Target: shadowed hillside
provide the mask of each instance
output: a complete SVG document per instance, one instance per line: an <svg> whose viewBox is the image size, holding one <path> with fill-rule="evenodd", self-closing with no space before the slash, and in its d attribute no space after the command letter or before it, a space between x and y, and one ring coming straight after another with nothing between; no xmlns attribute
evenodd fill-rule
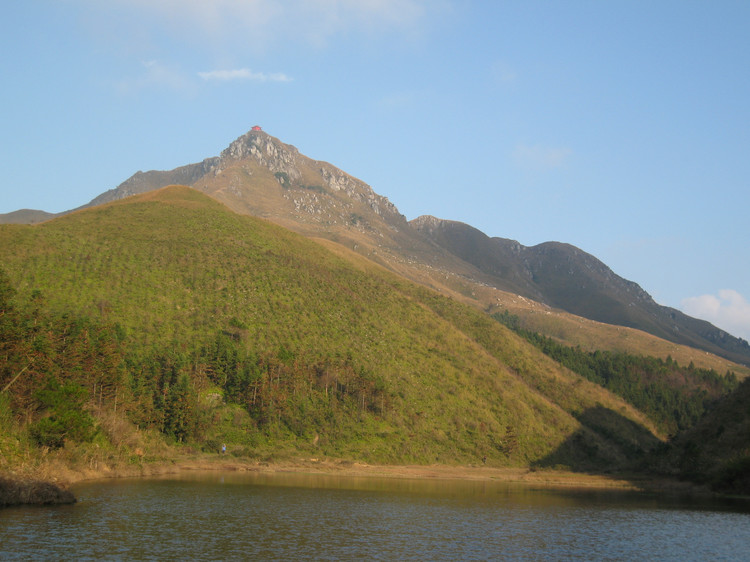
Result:
<svg viewBox="0 0 750 562"><path fill-rule="evenodd" d="M736 390L724 398L694 427L680 434L662 450L662 455L658 456L650 462L650 469L655 470L705 484L718 491L729 493L748 495L750 491L750 380L746 379Z"/></svg>

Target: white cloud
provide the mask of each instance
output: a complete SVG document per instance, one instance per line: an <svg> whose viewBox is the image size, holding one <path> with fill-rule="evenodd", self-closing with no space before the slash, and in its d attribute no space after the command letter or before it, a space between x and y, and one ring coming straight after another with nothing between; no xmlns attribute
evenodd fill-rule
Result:
<svg viewBox="0 0 750 562"><path fill-rule="evenodd" d="M223 70L216 70L205 72L199 72L198 76L204 80L217 80L221 81L242 80L248 80L260 82L289 82L293 79L282 73L274 73L268 74L261 72L254 72L246 67L241 69Z"/></svg>
<svg viewBox="0 0 750 562"><path fill-rule="evenodd" d="M750 303L737 291L729 289L719 290L718 295L705 295L687 298L681 301L682 310L689 315L706 320L731 334L750 341Z"/></svg>
<svg viewBox="0 0 750 562"><path fill-rule="evenodd" d="M119 91L131 93L157 86L195 91L198 80L251 80L267 82L288 82L292 79L284 73L253 72L240 67L248 61L268 60L269 53L283 52L289 46L294 50L311 47L324 48L338 36L392 41L394 37L411 38L424 32L435 19L443 18L452 0L106 0L69 0L71 4L78 7L80 22L89 33L103 44L108 45L116 60L158 59L162 61L199 61L210 70L198 73L200 66L185 74L161 64L141 76L125 78L118 86Z"/></svg>
<svg viewBox="0 0 750 562"><path fill-rule="evenodd" d="M533 145L519 144L513 152L512 157L517 166L539 170L546 170L561 167L568 159L572 154L572 150L565 147L548 147L540 145Z"/></svg>

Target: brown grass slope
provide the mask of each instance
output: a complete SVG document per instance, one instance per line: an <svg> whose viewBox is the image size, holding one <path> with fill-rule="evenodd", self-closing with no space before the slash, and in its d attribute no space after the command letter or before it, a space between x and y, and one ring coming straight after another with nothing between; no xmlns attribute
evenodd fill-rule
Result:
<svg viewBox="0 0 750 562"><path fill-rule="evenodd" d="M40 210L22 209L16 211L0 214L0 224L35 224L49 220L60 215L58 214L50 213Z"/></svg>

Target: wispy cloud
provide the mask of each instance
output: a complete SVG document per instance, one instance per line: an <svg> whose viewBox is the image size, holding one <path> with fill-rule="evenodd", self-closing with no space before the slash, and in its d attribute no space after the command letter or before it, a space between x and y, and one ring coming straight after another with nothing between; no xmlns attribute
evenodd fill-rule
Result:
<svg viewBox="0 0 750 562"><path fill-rule="evenodd" d="M257 72L240 66L248 61L265 61L273 53L302 48L326 49L337 37L344 36L358 40L363 36L368 41L418 37L449 11L452 0L106 0L68 0L79 9L81 22L92 36L109 47L118 60L158 59L162 61L200 61L205 71L198 67L184 74L159 62L144 74L124 79L118 86L119 91L131 93L157 87L195 91L199 81L220 81L247 80L259 82L289 82L293 79L286 73Z"/></svg>
<svg viewBox="0 0 750 562"><path fill-rule="evenodd" d="M518 166L538 170L547 170L562 167L574 152L566 147L550 147L539 145L535 145L519 144L512 153L512 159Z"/></svg>
<svg viewBox="0 0 750 562"><path fill-rule="evenodd" d="M291 82L292 78L283 73L274 73L268 74L261 72L255 72L247 68L240 68L242 69L216 70L204 72L199 72L198 76L204 80L208 81L212 80L221 81L246 80L261 82Z"/></svg>
<svg viewBox="0 0 750 562"><path fill-rule="evenodd" d="M450 0L191 0L109 0L105 5L116 9L100 8L99 3L91 0L79 0L105 16L138 16L142 22L184 37L205 42L209 48L231 45L252 45L258 48L283 40L300 40L321 43L334 34L361 31L376 32L394 30L407 33L419 27L430 15L445 12Z"/></svg>
<svg viewBox="0 0 750 562"><path fill-rule="evenodd" d="M682 310L689 315L706 320L728 332L733 335L738 336L750 341L750 304L737 290L725 289L719 291L717 295L708 294L684 299L681 303Z"/></svg>
<svg viewBox="0 0 750 562"><path fill-rule="evenodd" d="M117 85L118 91L122 94L134 94L148 88L152 89L156 88L166 90L187 92L192 91L193 87L190 79L180 68L163 63L157 60L150 60L141 62L142 72L135 76L121 80Z"/></svg>

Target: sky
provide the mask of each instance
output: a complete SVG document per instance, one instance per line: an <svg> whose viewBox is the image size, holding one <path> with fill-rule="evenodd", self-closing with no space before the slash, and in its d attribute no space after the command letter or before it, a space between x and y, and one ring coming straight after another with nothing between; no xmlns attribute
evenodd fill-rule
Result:
<svg viewBox="0 0 750 562"><path fill-rule="evenodd" d="M0 118L0 214L27 207L56 213L82 205L141 170L166 170L214 156L255 125L312 158L327 161L371 185L376 192L389 198L409 220L424 214L465 222L492 236L514 239L528 247L546 241L568 242L597 257L619 275L637 283L660 303L708 320L732 334L750 341L750 178L750 1L647 0L518 0L29 0L6 4L0 24Z"/></svg>

